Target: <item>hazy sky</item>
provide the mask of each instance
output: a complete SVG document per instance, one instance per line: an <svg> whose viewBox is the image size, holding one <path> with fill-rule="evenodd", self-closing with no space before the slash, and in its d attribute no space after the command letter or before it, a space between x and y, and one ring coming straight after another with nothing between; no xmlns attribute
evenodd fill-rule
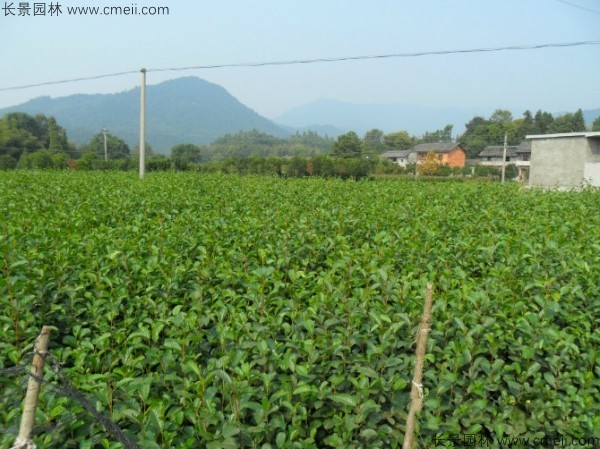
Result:
<svg viewBox="0 0 600 449"><path fill-rule="evenodd" d="M600 40L600 0L204 0L98 1L82 0L45 2L60 5L60 15L19 16L17 0L11 16L2 0L0 15L0 88L121 72L163 68L336 57L406 53ZM544 109L553 112L600 107L600 44L579 47L428 56L264 67L222 68L182 71L148 72L148 84L192 74L221 85L242 102L270 119L295 106L324 98L360 103L400 103L412 105L505 108L515 111ZM10 106L44 94L54 97L80 93L108 93L131 89L140 83L139 72L116 77L18 90L0 91L0 107ZM168 6L168 15L151 16L137 15L69 15L66 8L76 6L123 7Z"/></svg>

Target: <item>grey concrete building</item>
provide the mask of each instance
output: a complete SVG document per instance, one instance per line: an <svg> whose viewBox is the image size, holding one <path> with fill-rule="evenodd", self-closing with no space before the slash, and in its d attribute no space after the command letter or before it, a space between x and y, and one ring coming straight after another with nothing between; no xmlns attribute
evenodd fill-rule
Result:
<svg viewBox="0 0 600 449"><path fill-rule="evenodd" d="M578 187L584 185L600 186L600 132L577 132L573 133L538 135L529 135L525 138L531 141L531 156L529 182L529 186L556 187Z"/></svg>

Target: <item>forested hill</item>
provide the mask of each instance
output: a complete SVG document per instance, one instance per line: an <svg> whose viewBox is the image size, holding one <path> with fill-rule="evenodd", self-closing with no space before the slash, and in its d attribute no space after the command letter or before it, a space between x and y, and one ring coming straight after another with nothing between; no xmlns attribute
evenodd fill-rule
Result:
<svg viewBox="0 0 600 449"><path fill-rule="evenodd" d="M240 131L253 129L277 136L284 136L290 134L286 130L242 104L222 87L196 77L183 77L147 87L147 140L155 150L168 154L172 146L182 143L206 144L223 135ZM114 94L76 95L58 98L41 97L16 106L0 109L0 117L9 112L19 111L33 115L40 114L54 117L66 130L70 139L80 144L87 142L104 127L108 128L109 132L122 138L132 147L139 141L139 113L140 95L139 88Z"/></svg>

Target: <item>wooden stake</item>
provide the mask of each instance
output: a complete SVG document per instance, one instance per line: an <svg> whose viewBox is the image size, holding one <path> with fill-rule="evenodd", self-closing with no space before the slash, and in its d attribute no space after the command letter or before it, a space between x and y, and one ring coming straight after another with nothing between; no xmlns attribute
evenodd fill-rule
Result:
<svg viewBox="0 0 600 449"><path fill-rule="evenodd" d="M43 326L40 334L36 340L31 371L31 375L29 378L28 385L22 417L18 436L11 449L35 449L35 445L32 440L33 430L38 399L41 386L41 379L43 376L43 369L48 349L48 345L50 330L49 326Z"/></svg>
<svg viewBox="0 0 600 449"><path fill-rule="evenodd" d="M416 414L421 411L423 402L423 389L422 382L425 353L428 336L431 320L431 312L433 300L433 289L431 284L428 284L426 290L424 309L419 326L417 341L417 347L415 357L415 365L412 385L410 409L407 418L405 436L403 444L403 449L410 449L412 448L416 418Z"/></svg>

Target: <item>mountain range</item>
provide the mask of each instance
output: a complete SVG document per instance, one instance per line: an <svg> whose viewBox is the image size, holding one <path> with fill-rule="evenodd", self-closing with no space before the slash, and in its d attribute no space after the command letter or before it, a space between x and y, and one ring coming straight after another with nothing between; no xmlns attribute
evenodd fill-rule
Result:
<svg viewBox="0 0 600 449"><path fill-rule="evenodd" d="M146 111L146 140L155 151L168 154L172 146L183 143L206 144L223 135L240 131L256 129L266 133L282 137L288 135L289 131L260 115L240 102L222 87L196 77L186 77L147 86L146 93L147 104ZM18 111L30 114L42 114L55 117L58 123L66 129L69 139L81 144L89 141L91 137L106 127L109 133L124 139L131 148L139 142L140 87L115 94L80 94L57 98L40 97L16 106L0 109L0 117L10 112Z"/></svg>
<svg viewBox="0 0 600 449"><path fill-rule="evenodd" d="M453 135L463 133L465 124L477 115L488 117L494 110L451 107L431 107L396 104L356 104L333 100L322 99L294 108L271 120L262 116L236 99L223 87L196 77L183 77L147 87L147 113L146 140L155 151L167 154L174 145L182 143L207 144L226 134L255 129L268 134L284 137L298 131L310 130L333 138L347 131L356 131L360 136L370 129L377 128L387 132L404 130L416 136L443 128L448 124L453 124ZM113 94L80 94L56 98L40 97L19 105L0 109L0 117L14 111L52 116L66 129L69 139L81 144L106 127L110 133L123 139L133 148L139 141L139 115L140 87ZM582 112L588 127L600 114L599 108ZM512 111L515 118L520 117L523 111Z"/></svg>

